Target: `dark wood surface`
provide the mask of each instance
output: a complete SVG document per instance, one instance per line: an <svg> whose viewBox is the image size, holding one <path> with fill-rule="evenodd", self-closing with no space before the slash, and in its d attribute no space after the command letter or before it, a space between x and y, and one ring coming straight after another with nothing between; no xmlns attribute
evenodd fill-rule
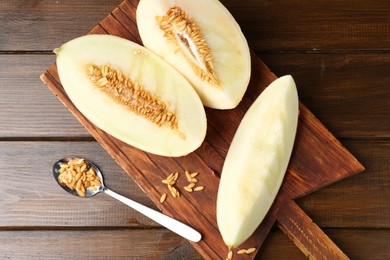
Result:
<svg viewBox="0 0 390 260"><path fill-rule="evenodd" d="M123 194L155 208L153 203L106 153L39 80L40 74L56 60L50 51L69 39L86 33L119 4L119 1L79 1L75 2L1 1L0 6L0 173L1 177L0 188L0 257L20 258L28 256L39 258L91 256L95 253L110 257L181 259L200 257L190 244L145 218L103 195L90 200L82 200L65 195L52 179L50 168L54 160L65 155L85 156L99 163L108 176L106 184ZM385 1L274 1L270 2L250 1L222 1L237 19L248 39L249 45L276 75L292 74L297 82L300 99L365 167L366 171L298 199L297 203L351 259L389 259L390 225L389 178L390 84L390 5ZM267 238L258 255L259 259L297 259L305 257L286 236L275 227ZM74 241L78 238L88 245L84 247ZM96 252L90 245L101 242Z"/></svg>
<svg viewBox="0 0 390 260"><path fill-rule="evenodd" d="M173 159L149 154L128 145L103 132L82 115L70 100L61 84L56 66L52 65L40 78L68 109L103 147L164 213L183 221L202 233L202 241L192 244L205 259L223 259L228 253L228 249L221 237L216 221L216 204L220 173L230 143L242 117L256 98L277 76L252 52L252 70L250 83L244 97L237 108L225 111L210 109L206 109L208 128L206 139L199 149L185 156ZM243 248L257 248L251 255L236 255L235 259L253 259L276 221L286 235L293 240L305 255L317 258L328 258L347 259L346 255L334 243L293 200L308 194L337 181L361 172L364 168L301 102L300 108L298 128L292 156L279 194L261 225L248 240L232 252L236 253ZM135 16L138 0L127 0L122 3L96 25L89 33L112 34L141 44ZM191 193L183 192L180 199L170 199L164 204L159 203L160 197L167 190L161 182L169 173L184 170L200 172L196 179L207 188L200 193ZM176 188L187 184L179 178Z"/></svg>

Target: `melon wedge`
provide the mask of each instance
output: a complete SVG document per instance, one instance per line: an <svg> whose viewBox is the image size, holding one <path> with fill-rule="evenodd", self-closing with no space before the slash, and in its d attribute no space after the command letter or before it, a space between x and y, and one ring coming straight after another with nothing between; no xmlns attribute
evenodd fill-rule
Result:
<svg viewBox="0 0 390 260"><path fill-rule="evenodd" d="M218 0L140 0L136 14L139 32L144 45L146 47L162 57L183 74L191 83L196 90L205 106L218 109L228 109L236 107L241 100L247 88L250 78L251 68L250 53L247 42L238 24L226 8Z"/></svg>
<svg viewBox="0 0 390 260"><path fill-rule="evenodd" d="M171 66L152 52L137 44L115 36L105 35L88 35L71 40L55 50L57 57L57 67L61 83L70 99L80 112L93 123L104 131L122 141L147 152L165 156L180 156L188 154L200 146L206 135L206 118L204 108L201 101L189 82Z"/></svg>
<svg viewBox="0 0 390 260"><path fill-rule="evenodd" d="M296 133L298 118L298 98L295 84L292 76L285 76L276 80L268 86L256 100L247 112L239 125L227 154L223 167L219 187L217 201L217 220L219 229L226 244L230 249L237 247L251 235L263 220L270 208L279 190L289 162L292 151Z"/></svg>

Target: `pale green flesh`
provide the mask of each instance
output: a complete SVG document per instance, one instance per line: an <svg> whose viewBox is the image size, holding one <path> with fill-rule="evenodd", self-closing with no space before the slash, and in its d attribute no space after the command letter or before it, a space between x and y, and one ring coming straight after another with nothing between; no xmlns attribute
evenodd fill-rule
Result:
<svg viewBox="0 0 390 260"><path fill-rule="evenodd" d="M199 98L187 80L168 64L156 55L139 45L118 37L107 35L89 35L78 38L66 43L57 50L57 66L61 82L68 96L81 113L97 126L111 135L129 144L148 152L166 156L181 156L189 153L196 149L203 142L206 131L206 119L203 106ZM146 89L163 100L169 102L171 108L175 111L179 121L179 131L184 133L185 139L167 125L158 126L149 120L131 111L122 104L117 103L92 83L88 77L87 68L89 64L103 65L109 64L114 68L121 70L126 77L139 83Z"/></svg>
<svg viewBox="0 0 390 260"><path fill-rule="evenodd" d="M186 77L194 87L205 106L218 109L230 109L236 107L241 100L249 84L251 69L250 51L246 40L239 26L225 7L218 0L169 0L165 1L155 0L141 0L137 8L137 23L140 35L145 46L166 60ZM211 50L214 63L216 76L220 82L220 86L216 87L204 81L197 76L184 56L181 52L177 50L178 47L164 37L164 32L160 30L156 20L157 16L164 16L169 9L174 6L178 6L188 14L190 18L196 22L201 29L203 36Z"/></svg>
<svg viewBox="0 0 390 260"><path fill-rule="evenodd" d="M234 137L226 158L223 168L219 187L217 203L217 216L218 226L226 245L230 248L235 248L245 241L257 228L266 215L276 196L283 180L290 158L294 142L297 127L298 115L298 98L295 83L291 76L284 76L274 81L271 85L267 87L250 108L244 117Z"/></svg>

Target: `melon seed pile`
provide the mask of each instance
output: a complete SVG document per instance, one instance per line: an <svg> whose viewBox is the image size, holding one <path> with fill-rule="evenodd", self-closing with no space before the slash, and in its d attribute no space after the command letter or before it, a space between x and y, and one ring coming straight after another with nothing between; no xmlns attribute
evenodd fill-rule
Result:
<svg viewBox="0 0 390 260"><path fill-rule="evenodd" d="M96 174L95 170L88 165L83 159L77 158L73 158L67 162L60 165L58 180L61 185L66 186L72 190L76 190L77 194L82 197L86 197L85 196L86 189L97 190L96 186L97 187L101 186L101 180Z"/></svg>
<svg viewBox="0 0 390 260"><path fill-rule="evenodd" d="M132 81L122 74L120 70L113 68L108 64L101 66L91 64L88 68L88 75L91 81L105 93L111 97L119 103L124 105L132 111L141 116L148 119L159 126L167 123L173 129L178 129L178 121L175 113L169 110L169 103L162 101L157 97L153 95L136 81Z"/></svg>
<svg viewBox="0 0 390 260"><path fill-rule="evenodd" d="M215 74L215 70L213 62L211 50L208 46L206 41L202 35L200 27L190 18L186 12L179 7L175 6L170 8L163 17L157 16L156 19L161 30L164 31L164 35L169 41L173 42L186 58L197 75L202 79L219 88L219 82Z"/></svg>

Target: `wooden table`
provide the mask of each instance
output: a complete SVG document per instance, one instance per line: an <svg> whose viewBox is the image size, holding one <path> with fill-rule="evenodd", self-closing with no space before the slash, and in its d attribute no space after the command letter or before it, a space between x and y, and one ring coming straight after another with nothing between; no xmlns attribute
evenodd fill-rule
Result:
<svg viewBox="0 0 390 260"><path fill-rule="evenodd" d="M54 161L63 157L77 155L96 161L105 173L107 185L117 192L157 209L142 191L66 109L38 78L56 60L51 50L72 38L85 34L121 2L104 0L90 1L26 1L4 0L0 2L0 243L0 258L26 259L61 258L85 259L100 256L104 258L163 259L201 259L196 250L185 240L105 195L98 195L92 199L80 199L66 194L52 179L51 167ZM366 171L310 194L295 201L351 259L390 259L390 64L390 4L386 1L263 1L249 0L244 1L221 1L236 18L248 40L250 47L278 76L292 74L296 81L301 100L366 168ZM305 259L305 255L275 226L271 231L256 258L261 259Z"/></svg>

